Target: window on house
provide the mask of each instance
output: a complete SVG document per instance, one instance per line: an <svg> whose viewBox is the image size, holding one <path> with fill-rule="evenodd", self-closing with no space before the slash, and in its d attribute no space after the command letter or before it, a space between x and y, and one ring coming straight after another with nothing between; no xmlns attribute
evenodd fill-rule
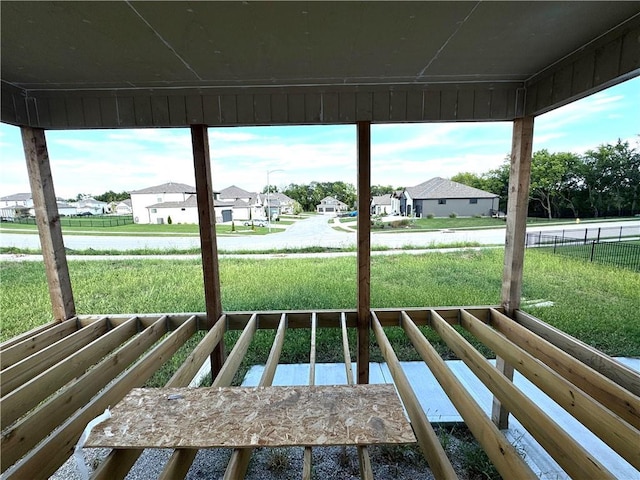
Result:
<svg viewBox="0 0 640 480"><path fill-rule="evenodd" d="M157 203L162 203L163 199L162 201L162 197L157 197Z"/></svg>
<svg viewBox="0 0 640 480"><path fill-rule="evenodd" d="M439 199L438 202L439 205L445 205L446 203L446 199Z"/></svg>
<svg viewBox="0 0 640 480"><path fill-rule="evenodd" d="M153 208L151 209L151 213L157 213L157 209Z"/></svg>
<svg viewBox="0 0 640 480"><path fill-rule="evenodd" d="M478 203L478 199L476 198L471 198L470 200L469 198L469 203L472 204L476 204Z"/></svg>

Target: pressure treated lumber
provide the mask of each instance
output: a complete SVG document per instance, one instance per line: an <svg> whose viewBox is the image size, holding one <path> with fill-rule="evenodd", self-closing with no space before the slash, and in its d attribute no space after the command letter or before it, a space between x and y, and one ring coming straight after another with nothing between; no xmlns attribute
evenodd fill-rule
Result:
<svg viewBox="0 0 640 480"><path fill-rule="evenodd" d="M129 342L109 355L89 371L55 395L48 399L12 426L10 431L3 434L1 449L3 468L7 468L19 459L77 410L87 404L94 395L136 360L167 332L164 317L144 330Z"/></svg>
<svg viewBox="0 0 640 480"><path fill-rule="evenodd" d="M6 349L17 344L34 337L52 328L61 324L62 322L55 320L48 323L41 325L37 326L30 330L19 334L4 341L0 343L0 353L4 353Z"/></svg>
<svg viewBox="0 0 640 480"><path fill-rule="evenodd" d="M34 329L24 334L9 340L3 344L0 354L0 362L2 370L7 368L21 360L58 341L78 329L77 322L77 316L64 322L56 321Z"/></svg>
<svg viewBox="0 0 640 480"><path fill-rule="evenodd" d="M204 361L205 356L210 352L220 340L227 323L221 319L205 336L186 360L167 383L165 387L180 387L187 386L197 372ZM139 457L143 453L143 449L113 449L93 474L92 478L113 480L122 479L126 476ZM168 464L174 468L188 464L187 470L198 450L190 451L179 454L174 453ZM179 458L180 462L176 463L174 456ZM165 466L165 470L170 467Z"/></svg>
<svg viewBox="0 0 640 480"><path fill-rule="evenodd" d="M512 145L508 192L506 225L505 248L502 282L501 303L507 315L512 316L514 311L519 308L521 301L527 216L528 208L534 122L534 117L524 117L513 120ZM494 396L492 407L492 419L500 429L508 428L509 413L503 406L498 398ZM501 357L497 355L496 362L496 368L507 378L513 381L513 367L505 362Z"/></svg>
<svg viewBox="0 0 640 480"><path fill-rule="evenodd" d="M436 479L454 479L458 478L439 440L418 400L382 327L374 311L372 313L372 327L382 354L392 375L396 387L409 417L419 445Z"/></svg>
<svg viewBox="0 0 640 480"><path fill-rule="evenodd" d="M256 330L257 322L257 315L254 313L249 321L226 360L222 368L212 383L212 388L227 387L229 386L238 370L250 344L250 342ZM176 449L173 453L158 479L159 480L171 480L185 477L197 454L198 449ZM217 326L224 322L219 322Z"/></svg>
<svg viewBox="0 0 640 480"><path fill-rule="evenodd" d="M406 312L402 312L402 326L413 345L463 418L465 423L484 450L503 478L534 479L538 478L512 445L486 414L449 368L439 354L424 336Z"/></svg>
<svg viewBox="0 0 640 480"><path fill-rule="evenodd" d="M479 352L436 313L432 312L431 319L432 327L452 350L456 353L494 395L499 398L541 445L572 478L585 478L614 479L613 475L592 455L588 452L560 427L542 410L508 380L482 356Z"/></svg>
<svg viewBox="0 0 640 480"><path fill-rule="evenodd" d="M54 318L59 321L68 320L75 316L75 305L63 239L57 203L44 130L40 128L34 128L23 126L20 127L29 180L45 269Z"/></svg>
<svg viewBox="0 0 640 480"><path fill-rule="evenodd" d="M353 375L351 358L346 321L346 315L343 314L341 320L341 324L343 348L344 359L347 381L347 385L355 385ZM367 446L358 446L357 449L361 478L367 480L373 480L373 474Z"/></svg>
<svg viewBox="0 0 640 480"><path fill-rule="evenodd" d="M267 387L272 385L273 380L283 345L286 331L287 321L286 314L281 314L280 320L272 346L259 383L259 387ZM253 449L248 448L234 449L224 474L224 480L240 480L244 478L246 474Z"/></svg>
<svg viewBox="0 0 640 480"><path fill-rule="evenodd" d="M637 442L640 437L640 432L608 409L604 407L570 382L565 379L549 367L504 337L482 322L463 310L461 314L461 325L485 345L513 365L528 379L557 403L578 420L630 463L640 470L640 451Z"/></svg>
<svg viewBox="0 0 640 480"><path fill-rule="evenodd" d="M309 386L315 386L316 345L317 314L313 311L311 318L311 333L310 348L309 371L309 380L308 382ZM305 447L303 454L303 467L302 476L303 480L311 480L312 468L312 447Z"/></svg>
<svg viewBox="0 0 640 480"><path fill-rule="evenodd" d="M137 319L133 318L126 323L106 333L100 337L20 386L0 399L0 409L3 428L7 426L16 420L22 415L54 393L74 378L80 376L101 359L127 340L134 336L137 332Z"/></svg>
<svg viewBox="0 0 640 480"><path fill-rule="evenodd" d="M640 375L629 368L596 349L524 312L517 310L516 315L516 321L538 335L607 377L636 396L640 396Z"/></svg>
<svg viewBox="0 0 640 480"><path fill-rule="evenodd" d="M358 208L357 225L358 229L357 236L357 313L357 383L364 384L369 383L369 361L370 357L369 344L371 313L370 271L371 243L370 237L371 223L370 217L371 181L371 122L361 120L357 125L357 202Z"/></svg>
<svg viewBox="0 0 640 480"><path fill-rule="evenodd" d="M141 385L181 347L195 332L197 328L196 318L192 317L190 321L186 322L142 357L133 367L119 377L104 390L92 398L90 402L66 420L62 426L54 431L47 439L32 450L9 472L7 478L36 480L49 478L70 455L76 443L87 424L103 412L105 408L118 403L131 389Z"/></svg>
<svg viewBox="0 0 640 480"><path fill-rule="evenodd" d="M507 208L505 250L502 285L502 305L508 315L512 315L513 311L519 308L521 296L525 245L527 212L528 206L534 124L534 117L525 117L514 120L513 124Z"/></svg>
<svg viewBox="0 0 640 480"><path fill-rule="evenodd" d="M70 335L26 358L6 369L2 371L1 381L2 383L2 395L5 396L9 393L75 352L94 341L107 332L108 326L108 320L103 317L100 321L78 330Z"/></svg>
<svg viewBox="0 0 640 480"><path fill-rule="evenodd" d="M531 354L606 407L637 429L640 429L640 398L584 363L534 333L525 327L496 311L491 311L491 325L511 341Z"/></svg>
<svg viewBox="0 0 640 480"><path fill-rule="evenodd" d="M195 176L202 262L205 302L209 330L222 314L219 263L215 223L214 194L207 125L191 125L191 134ZM220 342L212 353L211 360L212 376L216 376L224 362L224 342Z"/></svg>

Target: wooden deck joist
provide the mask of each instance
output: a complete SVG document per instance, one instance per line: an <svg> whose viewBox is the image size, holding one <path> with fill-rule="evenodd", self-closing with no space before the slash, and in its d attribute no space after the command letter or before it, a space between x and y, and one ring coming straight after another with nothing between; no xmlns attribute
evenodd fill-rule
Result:
<svg viewBox="0 0 640 480"><path fill-rule="evenodd" d="M461 414L472 432L504 478L532 478L532 470L451 372L423 334L424 329L433 329L507 408L568 475L583 478L612 478L600 459L585 449L490 363L452 327L457 325L511 364L637 470L640 462L635 440L640 436L638 373L524 313L516 312L522 323L510 319L499 308L489 307L448 307L429 309L373 309L371 325L418 439L436 478L449 478L452 474L450 463L434 436L433 430L385 334L384 327L400 326ZM0 355L7 353L16 361L3 364L0 406L2 413L1 463L5 478L48 478L68 458L84 427L107 407L115 405L134 388L142 386L183 344L205 326L203 313L174 314L81 316L75 321L48 325L3 346ZM278 328L261 383L271 385L288 329L311 328L309 385L315 384L315 340L317 328L341 329L348 383L355 383L347 330L357 328L357 310L258 312L227 312L218 319L165 386L186 387L228 331L243 330L213 383L212 387L230 387L257 330ZM138 449L113 449L94 474L92 478L124 478L144 450ZM198 450L181 448L175 450L159 478L184 478ZM251 449L237 449L229 463L225 478L242 478L246 472ZM358 450L362 478L373 477L366 445ZM312 448L303 449L303 478L309 478L313 465ZM589 359L599 367L598 371L585 363Z"/></svg>

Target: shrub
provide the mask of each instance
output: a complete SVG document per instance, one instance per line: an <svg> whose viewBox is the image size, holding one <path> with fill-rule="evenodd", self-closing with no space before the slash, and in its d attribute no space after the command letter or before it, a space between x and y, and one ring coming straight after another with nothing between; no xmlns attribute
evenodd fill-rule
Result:
<svg viewBox="0 0 640 480"><path fill-rule="evenodd" d="M170 226L173 222L171 216L168 216L167 221L167 222Z"/></svg>
<svg viewBox="0 0 640 480"><path fill-rule="evenodd" d="M434 217L434 214L432 213L428 213L430 214L427 214L426 218L431 219L435 218Z"/></svg>
<svg viewBox="0 0 640 480"><path fill-rule="evenodd" d="M452 211L449 215L449 218L457 218L457 213L453 212Z"/></svg>
<svg viewBox="0 0 640 480"><path fill-rule="evenodd" d="M402 227L407 226L410 224L410 220L408 219L402 219L400 220L395 220L389 223L389 226L393 228L398 228Z"/></svg>

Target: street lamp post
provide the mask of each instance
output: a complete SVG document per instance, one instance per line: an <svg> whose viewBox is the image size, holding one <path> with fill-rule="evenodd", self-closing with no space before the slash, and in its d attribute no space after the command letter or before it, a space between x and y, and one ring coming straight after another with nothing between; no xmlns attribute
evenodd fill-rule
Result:
<svg viewBox="0 0 640 480"><path fill-rule="evenodd" d="M270 193L270 184L269 177L271 173L285 171L281 169L274 169L272 170L267 170L267 203L266 207L267 219L268 231L270 234L271 230L271 216Z"/></svg>

